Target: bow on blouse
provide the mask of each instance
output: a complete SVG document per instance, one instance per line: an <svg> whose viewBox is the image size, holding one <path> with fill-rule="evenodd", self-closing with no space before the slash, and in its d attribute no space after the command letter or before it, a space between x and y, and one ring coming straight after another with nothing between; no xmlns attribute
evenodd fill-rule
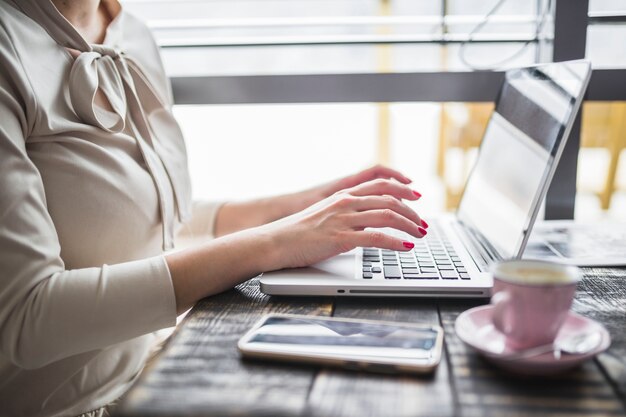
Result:
<svg viewBox="0 0 626 417"><path fill-rule="evenodd" d="M81 52L75 60L69 75L69 88L71 103L77 115L86 122L112 133L118 133L124 130L126 126L126 115L130 107L132 117L140 120L134 120L144 139L152 144L152 137L146 115L160 108L167 108L144 75L138 64L119 49L103 45L90 45L91 51ZM101 91L110 106L111 110L104 109L96 100L98 90ZM138 108L144 111L133 111Z"/></svg>
<svg viewBox="0 0 626 417"><path fill-rule="evenodd" d="M70 86L69 90L72 105L78 116L88 123L113 133L124 131L127 105L125 94L124 82L114 60L120 61L121 52L113 48L97 45L93 45L92 51L80 53L73 64L69 78ZM98 89L103 93L112 111L107 110L97 105L96 100Z"/></svg>
<svg viewBox="0 0 626 417"><path fill-rule="evenodd" d="M168 249L173 247L175 209L174 203L165 190L171 185L178 209L178 217L182 222L190 216L191 189L188 173L186 151L182 134L166 103L155 90L138 63L119 49L106 45L90 45L58 11L50 0L21 0L13 2L26 14L42 26L59 45L78 52L69 74L69 92L71 104L75 112L84 122L114 134L128 131L135 137L144 160L157 189L163 225L163 248ZM122 13L118 11L116 23L121 24Z"/></svg>

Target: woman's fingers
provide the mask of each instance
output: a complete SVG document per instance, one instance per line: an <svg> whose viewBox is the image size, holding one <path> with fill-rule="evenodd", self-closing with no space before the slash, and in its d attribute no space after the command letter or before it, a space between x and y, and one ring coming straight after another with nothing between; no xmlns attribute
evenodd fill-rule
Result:
<svg viewBox="0 0 626 417"><path fill-rule="evenodd" d="M378 165L344 178L337 183L339 187L337 191L354 187L366 182L381 178L386 179L393 179L403 184L408 184L413 181L398 171L379 165Z"/></svg>
<svg viewBox="0 0 626 417"><path fill-rule="evenodd" d="M391 209L410 220L419 226L427 229L428 226L415 211L400 200L390 196L367 196L365 197L353 197L351 207L353 209L360 212L364 211L382 209Z"/></svg>
<svg viewBox="0 0 626 417"><path fill-rule="evenodd" d="M408 184L413 181L398 171L381 165L377 165L365 170L355 176L361 181L357 182L359 183L365 182L380 178L389 179L394 179L404 184Z"/></svg>
<svg viewBox="0 0 626 417"><path fill-rule="evenodd" d="M420 193L403 184L389 180L381 179L370 181L354 187L345 191L354 196L386 195L389 195L399 199L416 200L422 197Z"/></svg>
<svg viewBox="0 0 626 417"><path fill-rule="evenodd" d="M415 246L412 242L388 235L379 230L365 230L363 231L354 231L345 238L349 240L348 244L352 247L373 247L397 251L410 251Z"/></svg>
<svg viewBox="0 0 626 417"><path fill-rule="evenodd" d="M369 227L378 228L390 227L407 233L420 239L428 233L425 229L407 218L390 209L381 209L350 214L347 218L348 225L354 229L361 230Z"/></svg>

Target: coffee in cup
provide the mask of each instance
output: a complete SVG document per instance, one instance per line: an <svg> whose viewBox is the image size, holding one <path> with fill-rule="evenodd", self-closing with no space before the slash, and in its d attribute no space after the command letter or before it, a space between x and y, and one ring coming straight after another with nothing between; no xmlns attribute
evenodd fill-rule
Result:
<svg viewBox="0 0 626 417"><path fill-rule="evenodd" d="M492 296L494 327L505 335L507 345L514 349L523 349L553 343L569 312L581 274L579 268L544 261L514 260L497 263L493 269L494 286Z"/></svg>

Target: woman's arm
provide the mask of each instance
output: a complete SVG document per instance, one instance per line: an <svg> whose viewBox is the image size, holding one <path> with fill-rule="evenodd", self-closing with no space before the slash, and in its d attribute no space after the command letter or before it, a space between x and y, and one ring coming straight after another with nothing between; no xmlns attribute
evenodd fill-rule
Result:
<svg viewBox="0 0 626 417"><path fill-rule="evenodd" d="M408 250L414 247L412 243L368 228L392 227L419 238L427 234L420 217L400 199L417 200L419 195L406 185L391 180L379 179L360 184L331 196L300 212L265 225L249 229L222 237L197 247L166 255L173 283L178 313L184 311L201 298L223 291L262 272L284 268L306 266L360 246L372 246L395 250Z"/></svg>
<svg viewBox="0 0 626 417"><path fill-rule="evenodd" d="M20 59L12 48L14 42L0 24L0 322L0 356L18 366L27 369L39 368L58 360L79 354L98 350L174 324L176 320L175 296L168 267L163 256L112 265L104 265L92 268L67 269L61 257L61 248L56 229L47 207L46 193L40 172L28 156L26 141L38 115L38 102L25 75Z"/></svg>
<svg viewBox="0 0 626 417"><path fill-rule="evenodd" d="M298 212L324 199L341 190L348 189L363 183L376 179L393 179L403 184L410 184L411 180L399 172L383 166L375 166L361 172L302 191L295 193L243 202L227 202L220 208L215 221L214 230L215 236L223 236L227 234L268 223Z"/></svg>

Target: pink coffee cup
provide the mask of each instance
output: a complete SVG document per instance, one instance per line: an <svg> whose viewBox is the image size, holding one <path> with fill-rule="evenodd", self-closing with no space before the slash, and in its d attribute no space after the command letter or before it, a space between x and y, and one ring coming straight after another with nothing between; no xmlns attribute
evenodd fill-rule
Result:
<svg viewBox="0 0 626 417"><path fill-rule="evenodd" d="M495 328L505 335L507 345L515 349L523 349L553 343L569 312L581 274L579 268L543 261L516 260L500 262L493 269L494 284L491 302L493 306L493 321Z"/></svg>

